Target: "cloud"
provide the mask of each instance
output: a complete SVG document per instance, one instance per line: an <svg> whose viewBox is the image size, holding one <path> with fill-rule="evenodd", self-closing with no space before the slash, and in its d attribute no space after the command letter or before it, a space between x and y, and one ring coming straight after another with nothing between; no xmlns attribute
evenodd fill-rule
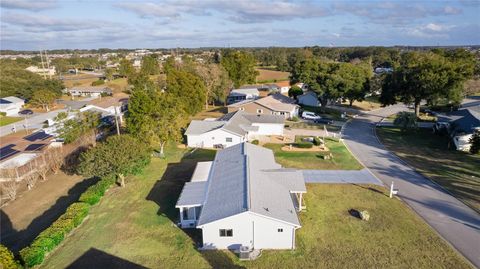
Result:
<svg viewBox="0 0 480 269"><path fill-rule="evenodd" d="M2 8L13 9L19 9L33 11L38 11L42 10L51 9L58 7L57 2L56 0L39 0L35 1L21 0L2 0L0 1L0 5Z"/></svg>
<svg viewBox="0 0 480 269"><path fill-rule="evenodd" d="M450 29L454 28L456 26L450 25L450 26L433 23L428 23L428 24L415 27L407 31L407 35L418 37L430 39L435 38L448 38L449 36Z"/></svg>

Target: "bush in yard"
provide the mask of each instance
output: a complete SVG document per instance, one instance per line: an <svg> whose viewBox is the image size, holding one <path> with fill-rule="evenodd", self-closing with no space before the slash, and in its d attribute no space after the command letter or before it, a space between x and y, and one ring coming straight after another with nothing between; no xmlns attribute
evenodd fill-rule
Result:
<svg viewBox="0 0 480 269"><path fill-rule="evenodd" d="M294 145L298 148L311 148L313 147L313 143L309 142L301 142L297 143Z"/></svg>
<svg viewBox="0 0 480 269"><path fill-rule="evenodd" d="M81 202L77 202L79 203L74 203L68 207L66 211L60 218L65 218L72 219L75 227L79 225L88 214L90 206L89 204Z"/></svg>
<svg viewBox="0 0 480 269"><path fill-rule="evenodd" d="M258 145L259 144L259 140L253 140L251 143L251 144Z"/></svg>
<svg viewBox="0 0 480 269"><path fill-rule="evenodd" d="M99 202L101 198L110 186L115 182L115 178L111 176L109 177L105 177L100 180L95 184L91 186L80 196L79 201L82 202L87 203L91 205L94 205Z"/></svg>
<svg viewBox="0 0 480 269"><path fill-rule="evenodd" d="M21 259L22 259L25 266L26 267L33 267L33 266L41 264L43 262L45 255L45 251L41 248L33 246L29 246L21 250L20 253Z"/></svg>
<svg viewBox="0 0 480 269"><path fill-rule="evenodd" d="M314 137L313 144L317 146L320 146L322 143L321 139L318 137Z"/></svg>
<svg viewBox="0 0 480 269"><path fill-rule="evenodd" d="M476 131L469 140L469 143L471 143L470 150L469 148L470 153L474 154L478 154L480 151L480 131Z"/></svg>
<svg viewBox="0 0 480 269"><path fill-rule="evenodd" d="M5 269L15 269L20 268L20 267L18 263L15 259L13 254L8 248L1 244L0 245L0 268Z"/></svg>
<svg viewBox="0 0 480 269"><path fill-rule="evenodd" d="M290 119L290 120L294 122L298 122L299 120L300 119L296 116L295 116Z"/></svg>
<svg viewBox="0 0 480 269"><path fill-rule="evenodd" d="M91 86L97 86L105 84L105 81L100 79L99 80L93 81L91 84Z"/></svg>
<svg viewBox="0 0 480 269"><path fill-rule="evenodd" d="M417 116L413 113L407 112L399 112L394 120L393 124L396 126L400 127L400 129L404 132L408 130L416 129L418 126L417 120Z"/></svg>

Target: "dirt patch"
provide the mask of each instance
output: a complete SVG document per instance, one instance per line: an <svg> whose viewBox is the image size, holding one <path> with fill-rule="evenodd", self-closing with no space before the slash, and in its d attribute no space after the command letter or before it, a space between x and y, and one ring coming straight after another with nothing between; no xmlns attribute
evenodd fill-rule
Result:
<svg viewBox="0 0 480 269"><path fill-rule="evenodd" d="M288 72L277 71L264 69L258 69L256 70L260 73L259 74L256 79L258 80L256 81L271 81L275 80L279 81L288 80L290 73Z"/></svg>
<svg viewBox="0 0 480 269"><path fill-rule="evenodd" d="M314 146L311 148L300 148L288 145L286 145L281 148L283 151L296 152L327 152L329 151L328 147L324 146Z"/></svg>

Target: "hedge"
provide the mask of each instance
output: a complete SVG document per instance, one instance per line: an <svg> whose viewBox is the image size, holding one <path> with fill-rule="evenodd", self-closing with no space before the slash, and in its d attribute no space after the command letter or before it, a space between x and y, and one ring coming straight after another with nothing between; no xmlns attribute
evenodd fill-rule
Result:
<svg viewBox="0 0 480 269"><path fill-rule="evenodd" d="M0 245L0 268L5 269L15 269L20 268L20 267L18 263L15 259L13 254L8 248L1 244Z"/></svg>
<svg viewBox="0 0 480 269"><path fill-rule="evenodd" d="M52 225L39 234L35 239L30 246L25 248L20 251L20 255L26 267L32 267L42 263L46 254L56 248L73 229L82 223L83 219L88 215L90 205L86 203L78 202L69 206L64 214L59 217Z"/></svg>
<svg viewBox="0 0 480 269"><path fill-rule="evenodd" d="M79 201L82 202L92 205L94 205L99 202L101 198L109 187L115 182L115 178L113 177L105 177L100 180L95 184L91 186L80 196Z"/></svg>
<svg viewBox="0 0 480 269"><path fill-rule="evenodd" d="M317 146L320 146L322 143L320 139L321 138L315 137L314 136L313 144Z"/></svg>
<svg viewBox="0 0 480 269"><path fill-rule="evenodd" d="M251 143L251 144L258 145L259 144L259 140L253 140Z"/></svg>
<svg viewBox="0 0 480 269"><path fill-rule="evenodd" d="M311 148L313 147L313 143L309 142L301 142L297 143L294 145L298 148Z"/></svg>

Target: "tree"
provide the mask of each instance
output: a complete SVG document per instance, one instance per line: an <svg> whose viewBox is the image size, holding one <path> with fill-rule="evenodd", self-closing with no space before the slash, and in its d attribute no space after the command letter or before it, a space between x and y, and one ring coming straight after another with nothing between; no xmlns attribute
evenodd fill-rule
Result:
<svg viewBox="0 0 480 269"><path fill-rule="evenodd" d="M418 125L417 122L417 118L415 114L414 113L406 112L399 112L394 120L394 125L400 127L403 133L409 130L416 129Z"/></svg>
<svg viewBox="0 0 480 269"><path fill-rule="evenodd" d="M140 72L149 75L155 75L160 73L160 68L158 63L157 58L152 55L147 55L149 56L144 56L142 60L142 63Z"/></svg>
<svg viewBox="0 0 480 269"><path fill-rule="evenodd" d="M366 93L370 91L370 79L372 76L371 66L368 63L357 63L359 64L345 63L341 64L338 70L338 74L341 78L341 82L339 84L339 89L338 89L341 93L343 98L349 101L349 105L352 106L354 101L363 101L365 97Z"/></svg>
<svg viewBox="0 0 480 269"><path fill-rule="evenodd" d="M288 92L288 96L292 98L297 99L297 95L298 96L303 94L303 90L299 87L295 85L291 86L291 87Z"/></svg>
<svg viewBox="0 0 480 269"><path fill-rule="evenodd" d="M130 60L126 59L122 59L120 62L119 69L119 73L121 76L129 78L136 73L134 68Z"/></svg>
<svg viewBox="0 0 480 269"><path fill-rule="evenodd" d="M115 69L111 68L107 68L106 70L105 68L104 74L107 80L111 81L112 80L113 80L115 72Z"/></svg>
<svg viewBox="0 0 480 269"><path fill-rule="evenodd" d="M456 103L460 102L464 81L473 75L473 68L472 63L468 63L459 62L450 58L431 52L426 53L412 52L403 55L399 65L392 73L387 75L384 82L380 99L381 103L385 105L395 104L398 99L405 103L413 103L415 107L415 114L418 118L420 111L420 104L423 99L430 103L434 102L439 99L444 98L451 102Z"/></svg>
<svg viewBox="0 0 480 269"><path fill-rule="evenodd" d="M35 105L40 106L48 112L50 107L54 102L57 96L54 92L47 90L39 90L35 92L34 93L30 102L31 103Z"/></svg>
<svg viewBox="0 0 480 269"><path fill-rule="evenodd" d="M168 92L164 92L157 87L151 84L151 88L144 88L134 89L133 93L129 101L129 112L127 116L127 128L130 133L143 140L148 142L151 146L160 148L160 155L164 156L164 147L167 141L178 141L182 138L181 131L186 125L186 121L188 118L183 106L178 105L179 101L177 96Z"/></svg>
<svg viewBox="0 0 480 269"><path fill-rule="evenodd" d="M87 111L79 114L78 117L71 119L59 122L59 127L57 131L59 135L58 136L63 139L65 144L71 143L75 141L79 138L93 130L100 124L100 120L101 116L99 113Z"/></svg>
<svg viewBox="0 0 480 269"><path fill-rule="evenodd" d="M478 154L480 151L480 133L479 131L475 131L471 138L469 140L470 145L471 143L470 150L469 148L470 153L474 154Z"/></svg>
<svg viewBox="0 0 480 269"><path fill-rule="evenodd" d="M228 78L226 71L222 66L218 64L211 63L209 64L195 64L195 70L196 74L201 78L205 85L205 109L208 109L208 104L217 101L224 101L227 94L226 95L227 90L231 87L231 82Z"/></svg>
<svg viewBox="0 0 480 269"><path fill-rule="evenodd" d="M81 154L80 161L78 168L78 172L85 176L92 176L103 177L111 175L114 175L121 180L121 186L125 186L124 177L131 174L137 174L150 162L150 150L147 144L136 138L130 135L124 134L119 136L111 136L105 142L98 145Z"/></svg>
<svg viewBox="0 0 480 269"><path fill-rule="evenodd" d="M222 57L221 62L222 65L228 73L230 78L233 82L235 87L239 87L242 85L249 83L255 83L258 73L255 69L256 62L254 56L247 52L241 51L226 50Z"/></svg>
<svg viewBox="0 0 480 269"><path fill-rule="evenodd" d="M205 85L201 79L195 74L181 68L178 69L170 69L167 73L167 87L166 92L177 99L177 103L176 106L182 106L184 111L190 115L194 115L202 110L203 106L207 100L206 97L205 92L207 92Z"/></svg>

